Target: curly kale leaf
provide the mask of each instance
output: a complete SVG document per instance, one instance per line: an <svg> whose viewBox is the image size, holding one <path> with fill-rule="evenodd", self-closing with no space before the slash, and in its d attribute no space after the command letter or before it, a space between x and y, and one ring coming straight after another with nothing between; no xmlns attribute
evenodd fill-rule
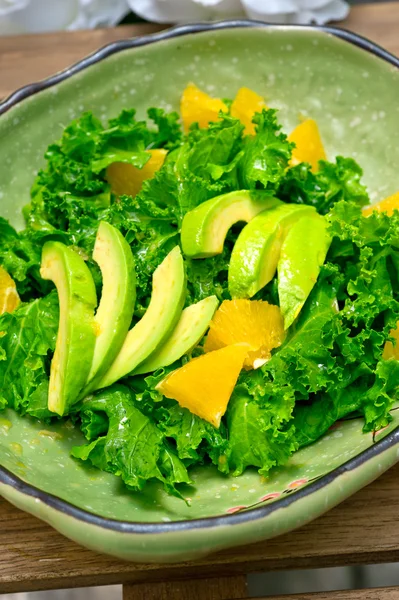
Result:
<svg viewBox="0 0 399 600"><path fill-rule="evenodd" d="M322 160L319 164L319 170L314 174L309 164L301 163L287 170L279 185L277 196L287 202L314 206L319 213L326 214L336 202L343 200L354 203L359 206L363 206L369 203L369 198L366 187L361 182L363 171L354 159L337 156L335 164Z"/></svg>
<svg viewBox="0 0 399 600"><path fill-rule="evenodd" d="M276 190L288 166L294 145L288 141L287 136L280 132L281 127L277 122L277 111L272 109L268 110L263 109L261 113L256 113L253 119L256 132L254 136L247 136L244 141L243 153L238 166L238 176L241 187L245 189L259 188L274 191Z"/></svg>
<svg viewBox="0 0 399 600"><path fill-rule="evenodd" d="M48 386L51 355L54 351L58 327L59 311L57 294L53 292L46 297L32 301L28 304L23 304L11 313L4 313L0 318L0 402L5 403L20 413L46 419L54 415L47 410Z"/></svg>
<svg viewBox="0 0 399 600"><path fill-rule="evenodd" d="M130 489L140 492L148 480L155 479L161 481L169 493L182 497L175 484L191 483L185 466L175 453L154 421L137 408L132 392L126 387L121 385L114 385L107 389L85 399L80 408L84 432L91 439L93 435L101 434L87 445L72 448L72 457L87 460L95 466L119 476Z"/></svg>

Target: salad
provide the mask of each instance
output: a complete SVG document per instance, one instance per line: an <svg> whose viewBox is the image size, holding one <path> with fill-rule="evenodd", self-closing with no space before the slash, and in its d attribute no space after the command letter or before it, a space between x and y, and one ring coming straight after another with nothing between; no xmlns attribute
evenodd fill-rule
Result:
<svg viewBox="0 0 399 600"><path fill-rule="evenodd" d="M224 474L236 476L253 467L262 475L285 463L296 450L317 440L338 420L355 415L364 417L364 431L375 431L389 424L391 408L398 396L399 368L398 332L399 310L399 193L371 206L368 193L361 181L362 170L352 157L327 160L317 123L306 117L288 136L280 130L276 110L268 108L263 97L243 87L232 100L213 98L190 83L181 96L181 115L150 107L147 122L139 120L131 108L104 124L89 111L71 123L45 153L45 167L37 174L24 210L26 228L19 232L0 217L0 410L8 409L48 423L65 418L80 428L88 442L72 449L72 457L119 476L131 491L140 491L148 480L158 479L169 493L185 499L185 484L194 484L191 466L211 463Z"/></svg>

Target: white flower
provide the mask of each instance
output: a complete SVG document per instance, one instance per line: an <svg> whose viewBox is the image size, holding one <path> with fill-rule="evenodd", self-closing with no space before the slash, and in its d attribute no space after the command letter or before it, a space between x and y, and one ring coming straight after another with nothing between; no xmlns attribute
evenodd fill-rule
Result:
<svg viewBox="0 0 399 600"><path fill-rule="evenodd" d="M116 24L130 11L126 0L0 0L0 35L23 33L31 33L69 29L92 28L98 26L111 26Z"/></svg>
<svg viewBox="0 0 399 600"><path fill-rule="evenodd" d="M320 24L332 20L344 19L347 15L349 10L348 4L343 0L0 0L0 35L21 33L51 31L63 29L76 29L116 25L129 11L129 7L139 15L150 21L170 23L177 23L245 16L270 22L293 23L304 23L315 22Z"/></svg>
<svg viewBox="0 0 399 600"><path fill-rule="evenodd" d="M127 0L132 10L145 19L152 21L170 23L182 23L202 20L215 20L223 18L246 16L250 18L277 23L312 23L323 24L330 20L337 20L344 19L349 11L349 5L343 0Z"/></svg>

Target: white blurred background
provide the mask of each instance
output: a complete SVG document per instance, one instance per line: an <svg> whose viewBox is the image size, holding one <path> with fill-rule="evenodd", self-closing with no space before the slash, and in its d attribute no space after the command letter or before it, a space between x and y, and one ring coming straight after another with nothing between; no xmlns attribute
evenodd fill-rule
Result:
<svg viewBox="0 0 399 600"><path fill-rule="evenodd" d="M161 23L174 23L237 17L245 17L283 23L308 23L313 22L321 24L331 20L343 20L349 12L349 5L343 0L0 0L0 35L9 35L23 33L35 33L67 29L78 29L113 26L127 17L131 19L138 18Z"/></svg>

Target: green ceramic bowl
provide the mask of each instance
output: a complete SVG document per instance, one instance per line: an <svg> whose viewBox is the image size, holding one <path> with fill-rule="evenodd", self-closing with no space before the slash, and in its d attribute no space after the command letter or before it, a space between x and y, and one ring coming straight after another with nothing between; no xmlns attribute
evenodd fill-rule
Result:
<svg viewBox="0 0 399 600"><path fill-rule="evenodd" d="M398 190L399 145L392 134L399 128L399 60L369 42L344 31L326 28L268 26L248 21L181 27L158 35L115 43L50 79L18 91L0 106L0 213L17 226L22 225L21 208L27 201L33 176L43 163L43 154L48 144L59 137L65 124L88 108L104 119L115 115L124 107L135 106L142 115L149 105L177 108L182 90L191 79L213 95L231 98L242 84L266 96L270 105L279 108L281 119L288 131L297 123L299 113L308 114L318 120L329 157L339 153L354 156L363 167L372 198L377 199ZM356 419L340 422L317 443L295 454L285 468L274 471L266 480L251 470L239 478L227 478L208 466L192 472L196 485L185 491L192 499L191 507L168 495L156 484L148 486L142 494L127 493L118 478L87 467L69 457L70 447L82 441L80 433L66 424L51 428L8 411L0 415L0 494L19 507L45 520L65 535L90 548L130 560L166 562L193 559L222 548L261 540L284 533L312 520L379 476L399 459L399 412L394 411L391 426L373 436L361 434L362 422Z"/></svg>

